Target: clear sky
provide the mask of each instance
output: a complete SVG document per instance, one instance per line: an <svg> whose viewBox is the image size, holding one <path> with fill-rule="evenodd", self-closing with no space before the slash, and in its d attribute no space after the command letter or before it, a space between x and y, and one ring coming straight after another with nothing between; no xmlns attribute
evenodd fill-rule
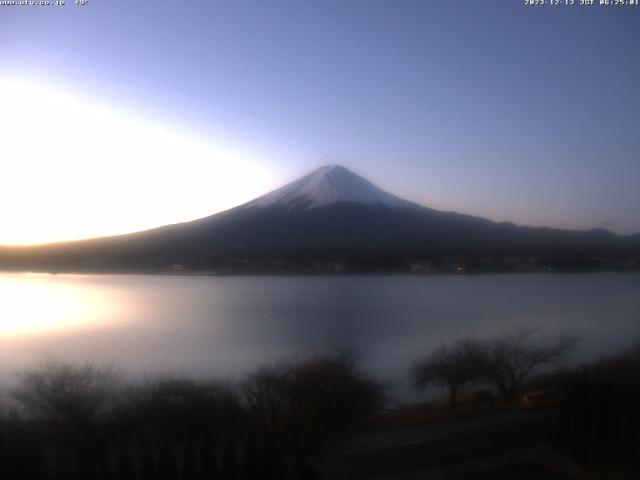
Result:
<svg viewBox="0 0 640 480"><path fill-rule="evenodd" d="M621 233L640 232L640 7L524 6L524 0L465 1L351 0L259 1L237 0L91 0L82 7L68 0L65 6L0 6L0 243L26 243L118 233L200 217L242 203L322 164L341 163L393 193L429 206L524 224L577 228L605 227Z"/></svg>

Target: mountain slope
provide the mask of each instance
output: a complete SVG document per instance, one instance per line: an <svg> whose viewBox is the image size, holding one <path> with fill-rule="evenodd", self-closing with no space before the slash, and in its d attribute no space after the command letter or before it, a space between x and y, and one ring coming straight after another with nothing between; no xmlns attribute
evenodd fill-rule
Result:
<svg viewBox="0 0 640 480"><path fill-rule="evenodd" d="M578 231L525 227L454 213L433 210L398 198L339 165L321 168L279 189L233 209L198 220L128 235L37 247L0 249L0 268L75 271L99 270L132 271L210 270L230 272L357 271L406 271L417 267L429 270L445 270L476 265L478 270L543 269L561 266L575 268L625 268L636 264L640 255L640 238L619 236L605 230Z"/></svg>

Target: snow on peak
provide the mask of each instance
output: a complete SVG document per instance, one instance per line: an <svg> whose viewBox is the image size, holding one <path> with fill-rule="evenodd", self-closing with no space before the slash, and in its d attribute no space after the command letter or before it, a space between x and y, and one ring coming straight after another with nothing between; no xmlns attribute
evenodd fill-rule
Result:
<svg viewBox="0 0 640 480"><path fill-rule="evenodd" d="M391 206L406 206L411 204L377 187L367 180L355 174L346 168L339 165L322 166L303 177L252 201L244 206L249 207L263 207L275 205L284 206L288 208L298 207L308 209L314 208L338 202L352 202L369 205L380 204Z"/></svg>

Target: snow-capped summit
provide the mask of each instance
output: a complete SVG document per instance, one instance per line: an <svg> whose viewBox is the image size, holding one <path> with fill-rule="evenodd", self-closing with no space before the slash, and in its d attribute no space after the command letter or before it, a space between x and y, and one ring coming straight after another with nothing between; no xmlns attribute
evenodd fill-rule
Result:
<svg viewBox="0 0 640 480"><path fill-rule="evenodd" d="M355 174L343 166L337 165L330 165L318 168L309 174L259 198L247 203L245 207L283 206L289 208L311 209L339 202L351 202L368 205L409 206L414 205L377 187L367 180Z"/></svg>

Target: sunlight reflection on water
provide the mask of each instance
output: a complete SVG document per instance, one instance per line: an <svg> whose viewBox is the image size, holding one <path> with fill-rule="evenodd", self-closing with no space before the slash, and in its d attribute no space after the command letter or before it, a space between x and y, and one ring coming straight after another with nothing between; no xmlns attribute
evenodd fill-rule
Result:
<svg viewBox="0 0 640 480"><path fill-rule="evenodd" d="M0 296L1 302L0 335L5 338L49 333L56 330L90 328L108 320L112 312L111 300L106 292L65 281L57 281L56 276L47 274L28 274L0 275Z"/></svg>
<svg viewBox="0 0 640 480"><path fill-rule="evenodd" d="M588 361L634 343L640 338L640 275L619 274L395 276L238 277L147 275L44 275L0 273L0 386L14 382L16 373L50 358L66 361L113 364L131 377L161 374L187 375L196 378L241 379L258 366L284 358L341 350L354 351L362 357L364 367L407 398L412 394L407 374L411 362L442 344L464 337L487 338L521 325L540 327L542 337L568 333L581 337L570 359L575 362Z"/></svg>

